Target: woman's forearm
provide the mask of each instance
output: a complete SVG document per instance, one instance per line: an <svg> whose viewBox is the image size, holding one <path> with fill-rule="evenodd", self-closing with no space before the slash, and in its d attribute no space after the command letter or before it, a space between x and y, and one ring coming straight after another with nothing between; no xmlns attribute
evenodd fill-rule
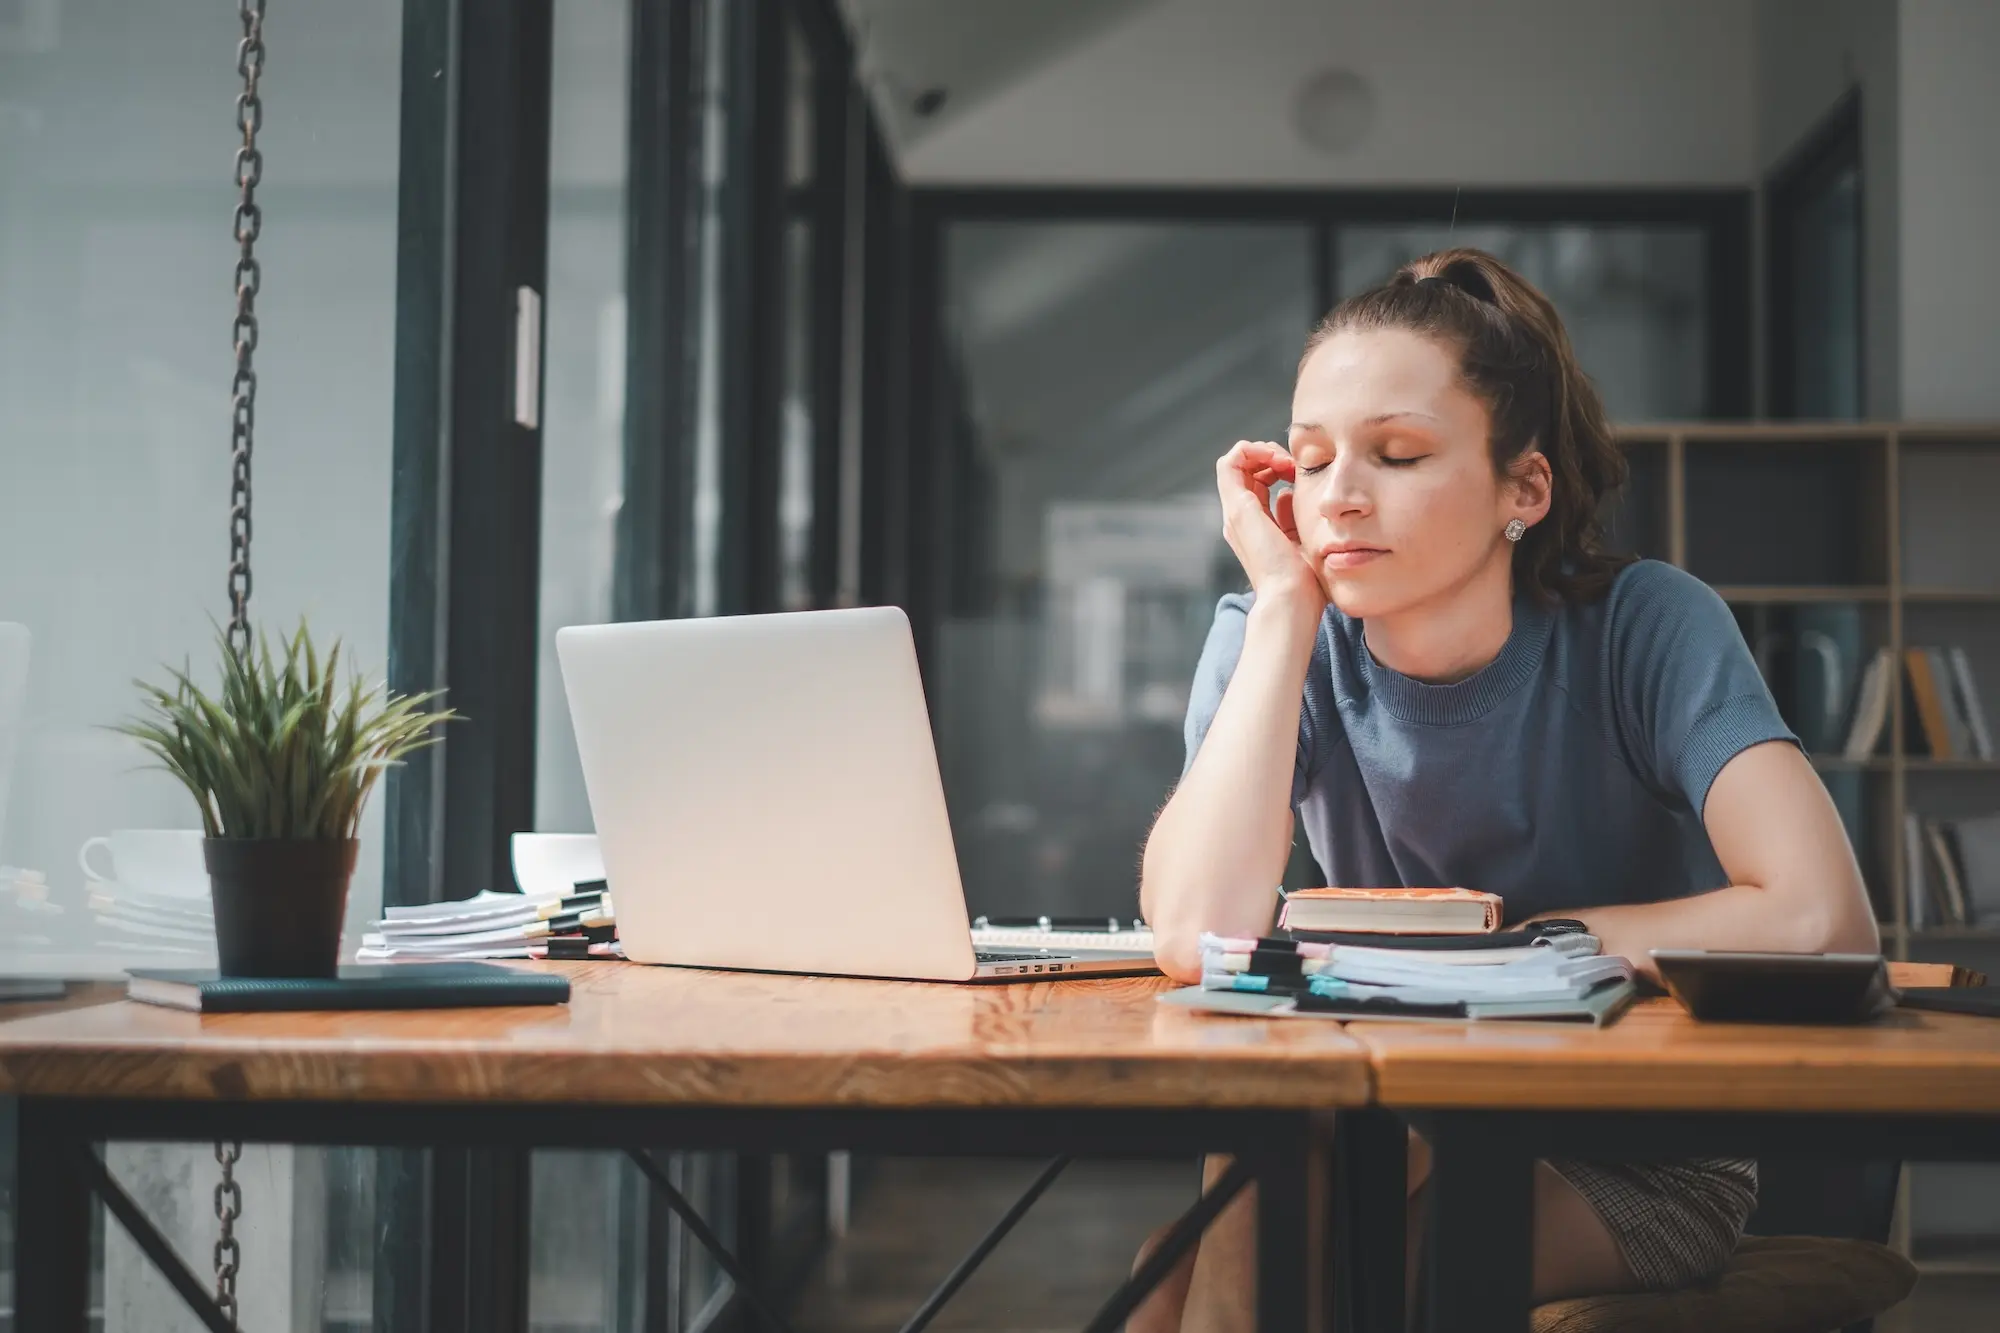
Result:
<svg viewBox="0 0 2000 1333"><path fill-rule="evenodd" d="M1651 980L1659 980L1647 952L1660 947L1790 952L1877 952L1881 946L1872 908L1840 817L1818 776L1795 744L1774 740L1741 751L1722 768L1707 793L1702 817L1720 864L1733 883L1710 892L1680 899L1542 914L1580 918L1600 939L1603 952L1625 956Z"/></svg>
<svg viewBox="0 0 2000 1333"><path fill-rule="evenodd" d="M1799 910L1802 896L1742 883L1687 898L1544 914L1580 920L1599 938L1603 954L1625 956L1648 980L1660 980L1648 952L1653 949L1694 948L1789 952L1878 952L1881 944L1873 918L1865 912L1845 911L1826 913Z"/></svg>
<svg viewBox="0 0 2000 1333"><path fill-rule="evenodd" d="M1156 951L1164 971L1182 981L1198 980L1201 931L1253 935L1270 931L1278 884L1289 856L1293 818L1290 801L1297 750L1301 698L1320 613L1308 600L1262 595L1249 612L1241 655L1194 763L1155 822L1144 851L1141 882L1142 910L1155 931Z"/></svg>

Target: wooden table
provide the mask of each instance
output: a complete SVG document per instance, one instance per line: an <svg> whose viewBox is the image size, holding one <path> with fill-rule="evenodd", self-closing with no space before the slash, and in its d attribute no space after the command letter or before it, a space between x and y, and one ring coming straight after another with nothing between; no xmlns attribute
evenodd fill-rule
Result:
<svg viewBox="0 0 2000 1333"><path fill-rule="evenodd" d="M1606 1030L1526 1023L1442 1025L1353 1023L1348 1032L1369 1049L1379 1103L1417 1123L1432 1147L1427 1305L1432 1330L1526 1329L1528 1319L1532 1161L1548 1156L1635 1160L1696 1156L1951 1160L2000 1159L2000 1022L1966 1015L1900 1010L1866 1027L1802 1027L1695 1023L1670 999L1644 1000Z"/></svg>
<svg viewBox="0 0 2000 1333"><path fill-rule="evenodd" d="M908 1154L1136 1156L1234 1153L1254 1170L1262 1223L1260 1321L1267 1330L1315 1327L1325 1320L1325 1179L1316 1116L1369 1101L1366 1052L1335 1023L1220 1022L1156 1003L1160 978L973 986L699 972L614 963L548 964L573 980L568 1006L446 1011L198 1015L131 1003L110 986L84 987L64 1002L11 1008L0 1026L0 1093L19 1097L18 1327L65 1332L84 1329L89 1207L87 1155L100 1140L236 1140L357 1144L618 1147L808 1152L848 1149Z"/></svg>

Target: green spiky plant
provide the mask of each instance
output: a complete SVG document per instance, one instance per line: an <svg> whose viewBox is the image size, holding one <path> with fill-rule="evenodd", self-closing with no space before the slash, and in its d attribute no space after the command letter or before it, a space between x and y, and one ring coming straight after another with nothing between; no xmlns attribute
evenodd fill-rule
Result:
<svg viewBox="0 0 2000 1333"><path fill-rule="evenodd" d="M426 711L440 692L396 696L380 684L366 686L357 672L339 680L341 646L337 639L322 659L303 621L275 655L261 629L253 646L241 650L220 630L221 683L215 698L195 684L188 669L170 669L172 688L135 681L145 701L140 715L113 728L139 742L195 797L209 839L347 840L354 837L365 802L384 770L435 741L434 727L457 716L449 710Z"/></svg>

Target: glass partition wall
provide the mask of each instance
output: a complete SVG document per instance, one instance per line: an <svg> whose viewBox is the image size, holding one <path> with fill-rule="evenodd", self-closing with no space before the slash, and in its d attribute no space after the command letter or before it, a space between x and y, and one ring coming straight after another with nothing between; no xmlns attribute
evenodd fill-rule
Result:
<svg viewBox="0 0 2000 1333"><path fill-rule="evenodd" d="M1675 420L1739 412L1740 375L1717 373L1747 336L1747 306L1717 299L1743 260L1744 199L1660 207L1652 218L1611 217L1603 201L1474 200L1456 225L1421 220L1429 205L1381 197L1287 196L1280 200L1021 193L935 195L939 327L921 417L926 455L948 476L929 522L939 598L929 674L947 790L971 911L993 915L1129 917L1137 912L1137 863L1147 828L1182 770L1187 685L1219 595L1245 585L1221 534L1212 464L1237 438L1284 439L1297 360L1306 332L1335 300L1387 278L1401 263L1448 244L1480 245L1517 267L1555 300L1617 420ZM1296 886L1319 874L1301 845L1286 876Z"/></svg>
<svg viewBox="0 0 2000 1333"><path fill-rule="evenodd" d="M557 626L619 615L743 611L746 565L766 570L772 605L827 605L834 552L858 547L864 505L839 506L841 469L880 468L881 400L842 412L843 368L876 385L898 257L882 239L850 248L882 259L868 314L840 232L855 190L900 191L853 84L853 57L831 5L812 0L507 0L477 9L451 0L357 0L340 6L270 7L264 101L254 617L275 626L306 616L371 670L525 707L480 710L478 741L456 735L459 773L485 768L525 814L510 827L587 830L589 817L550 642ZM225 589L229 401L236 11L74 0L0 18L0 577L0 973L114 970L128 954L200 963L213 944L136 932L105 904L123 890L201 897L206 891L192 807L106 727L132 708L131 678L208 656ZM454 1216L428 1154L279 1145L245 1149L242 1300L246 1328L449 1327L514 1297L441 1294L423 1276ZM551 1152L509 1164L480 1184L529 1221L498 1255L467 1254L477 1283L521 1286L520 1323L541 1330L692 1328L729 1313L730 1287L618 1154ZM423 768L370 809L347 921L350 947L384 903L505 885L477 864L509 825L472 829ZM721 1231L795 1269L823 1211L823 1164L688 1155L669 1171ZM214 1241L214 1145L107 1145L108 1163L199 1270ZM119 1228L101 1224L92 1301L105 1333L197 1327ZM539 383L513 385L515 283L504 283L507 322L467 316L499 284L493 256L542 251ZM526 620L527 659L419 643L453 607L497 595ZM768 385L785 399L769 470L781 493L767 516L728 475ZM482 432L465 409L528 402L531 437ZM5 1321L15 1219L0 1205L0 1323ZM496 188L546 206L546 243L518 208L491 208ZM771 265L740 250L751 219L778 241ZM839 156L851 138L870 147L875 173L850 173ZM839 331L867 327L876 355L848 352ZM506 42L527 53L494 82ZM442 874L439 859L470 847L479 854ZM635 434L634 391L651 414Z"/></svg>

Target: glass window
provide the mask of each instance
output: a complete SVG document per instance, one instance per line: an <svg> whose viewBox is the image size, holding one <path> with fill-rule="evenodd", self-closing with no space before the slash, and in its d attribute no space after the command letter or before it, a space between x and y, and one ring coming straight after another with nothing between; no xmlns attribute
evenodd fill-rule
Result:
<svg viewBox="0 0 2000 1333"><path fill-rule="evenodd" d="M963 392L959 514L953 556L971 566L957 586L980 591L941 625L936 680L941 758L972 912L1133 915L1138 852L1153 815L1181 770L1187 687L1219 593L1242 586L1242 574L1221 538L1212 464L1238 438L1283 438L1298 351L1312 319L1311 238L1305 225L954 223L946 237L947 330Z"/></svg>
<svg viewBox="0 0 2000 1333"><path fill-rule="evenodd" d="M1778 201L1789 210L1782 222L1789 234L1786 259L1792 267L1786 287L1791 307L1784 327L1792 338L1790 414L1805 419L1856 419L1862 415L1861 240L1861 185L1858 165L1841 167L1796 198Z"/></svg>
<svg viewBox="0 0 2000 1333"><path fill-rule="evenodd" d="M530 1333L639 1333L645 1326L645 1195L649 1186L622 1153L542 1150L534 1153L531 1179L532 1233L530 1257L529 1320Z"/></svg>
<svg viewBox="0 0 2000 1333"><path fill-rule="evenodd" d="M1706 414L1710 312L1707 307L1707 245L1703 231L1696 226L1583 224L1427 225L1339 225L1334 231L1336 295L1349 295L1381 282L1403 263L1446 246L1472 246L1492 252L1545 292L1560 312L1582 364L1597 385L1615 421L1693 420Z"/></svg>
<svg viewBox="0 0 2000 1333"><path fill-rule="evenodd" d="M196 964L213 956L212 938L135 919L126 909L141 892L205 898L195 810L187 795L106 726L134 708L133 677L158 678L163 662L213 663L212 622L224 619L233 271L236 7L96 0L27 8L37 18L0 45L0 501L0 907L0 972L113 970L133 962ZM273 8L264 91L260 324L255 444L252 617L275 630L306 616L321 639L342 638L356 662L379 674L387 657L402 12L395 0ZM242 1313L246 1328L367 1327L371 1320L372 1153L250 1146L237 1170L244 1189ZM107 1151L115 1172L202 1269L213 1247L212 1145L119 1145ZM108 1328L181 1328L177 1299L114 1225L104 1236L94 1288ZM369 807L348 912L350 938L380 911L383 802Z"/></svg>

